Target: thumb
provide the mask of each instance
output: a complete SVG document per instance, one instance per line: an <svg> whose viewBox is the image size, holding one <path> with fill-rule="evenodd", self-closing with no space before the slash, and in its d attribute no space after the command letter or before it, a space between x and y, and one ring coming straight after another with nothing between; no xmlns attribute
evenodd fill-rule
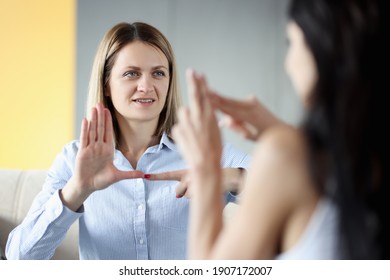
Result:
<svg viewBox="0 0 390 280"><path fill-rule="evenodd" d="M185 182L181 181L176 188L176 198L180 198L184 196L186 194L188 186Z"/></svg>

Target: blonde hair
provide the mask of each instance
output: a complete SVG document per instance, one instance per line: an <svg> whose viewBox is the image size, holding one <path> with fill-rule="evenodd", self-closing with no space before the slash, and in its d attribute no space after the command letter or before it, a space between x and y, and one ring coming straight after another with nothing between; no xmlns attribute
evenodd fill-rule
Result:
<svg viewBox="0 0 390 280"><path fill-rule="evenodd" d="M154 136L161 137L164 132L169 135L173 126L177 121L177 110L181 104L181 100L177 78L177 69L173 50L169 42L161 32L151 25L141 22L135 22L133 23L120 23L112 27L104 36L98 48L95 58L90 79L87 106L87 113L99 102L109 109L112 115L114 131L115 147L119 142L119 126L115 116L115 110L110 98L106 94L110 75L118 53L123 47L132 42L139 41L158 48L167 58L169 66L169 87L166 102L163 109L160 114L157 128Z"/></svg>

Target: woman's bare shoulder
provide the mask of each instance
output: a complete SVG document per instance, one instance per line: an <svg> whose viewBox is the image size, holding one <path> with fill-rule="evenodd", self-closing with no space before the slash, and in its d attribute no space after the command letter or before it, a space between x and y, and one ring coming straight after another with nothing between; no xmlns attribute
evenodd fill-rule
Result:
<svg viewBox="0 0 390 280"><path fill-rule="evenodd" d="M244 258L272 258L281 248L285 249L296 241L305 225L312 210L312 206L302 210L302 205L312 205L316 198L313 194L306 164L305 147L303 135L299 130L292 127L282 126L266 130L257 142L245 181L239 210L234 220L234 227L225 234L235 240L245 241L234 249ZM251 227L251 231L243 232L239 229Z"/></svg>
<svg viewBox="0 0 390 280"><path fill-rule="evenodd" d="M298 193L296 191L311 190L313 186L313 183L309 174L307 156L307 149L304 136L301 130L290 126L276 126L265 131L257 143L254 158L257 158L259 166L260 165L266 166L266 169L276 177L274 180L279 182L281 186L287 191L291 191L291 193Z"/></svg>
<svg viewBox="0 0 390 280"><path fill-rule="evenodd" d="M282 126L277 126L267 129L259 139L257 145L264 148L261 150L266 150L275 155L281 157L282 160L302 160L306 155L306 148L303 134L300 129L293 127L284 125Z"/></svg>

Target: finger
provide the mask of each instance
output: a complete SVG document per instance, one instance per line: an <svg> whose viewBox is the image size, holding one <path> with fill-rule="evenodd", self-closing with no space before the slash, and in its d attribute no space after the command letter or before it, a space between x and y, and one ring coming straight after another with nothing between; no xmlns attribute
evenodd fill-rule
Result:
<svg viewBox="0 0 390 280"><path fill-rule="evenodd" d="M226 114L230 115L235 118L241 119L245 119L247 117L248 113L251 108L251 104L253 104L253 99L245 100L236 100L219 95L216 93L211 91L208 95L210 101L213 106L221 111Z"/></svg>
<svg viewBox="0 0 390 280"><path fill-rule="evenodd" d="M205 76L201 74L197 73L195 73L195 76L198 84L199 90L199 103L201 108L203 109L206 101L206 95L208 91L208 88Z"/></svg>
<svg viewBox="0 0 390 280"><path fill-rule="evenodd" d="M174 136L180 150L185 158L187 154L196 153L195 150L197 146L197 133L193 124L190 114L190 110L184 107L179 110L178 114L179 122L176 126L175 132Z"/></svg>
<svg viewBox="0 0 390 280"><path fill-rule="evenodd" d="M172 171L159 173L153 174L145 174L144 178L148 179L149 180L173 180L180 181L187 172L187 170L179 170L175 171Z"/></svg>
<svg viewBox="0 0 390 280"><path fill-rule="evenodd" d="M131 179L132 178L142 178L144 177L144 173L142 171L134 170L136 171L131 171L125 172L127 176L127 178Z"/></svg>
<svg viewBox="0 0 390 280"><path fill-rule="evenodd" d="M191 111L191 114L195 120L199 119L201 115L201 100L199 82L195 72L191 69L189 69L186 74L188 87L187 86L189 98Z"/></svg>
<svg viewBox="0 0 390 280"><path fill-rule="evenodd" d="M191 193L189 189L188 188L182 197L185 197L189 199L190 197L191 199Z"/></svg>
<svg viewBox="0 0 390 280"><path fill-rule="evenodd" d="M199 158L198 157L200 153L199 148L199 134L192 124L190 118L188 109L184 108L180 108L178 116L179 122L173 127L172 134L176 143L180 153L185 161L189 164L195 164L199 162Z"/></svg>
<svg viewBox="0 0 390 280"><path fill-rule="evenodd" d="M208 87L207 82L207 81L204 75L196 75L198 76L198 80L200 92L200 100L199 100L202 111L206 116L209 116L212 112L213 114L212 106L208 97L208 92L211 92Z"/></svg>
<svg viewBox="0 0 390 280"><path fill-rule="evenodd" d="M97 141L101 143L102 143L104 139L105 123L105 115L104 108L100 102L97 106Z"/></svg>
<svg viewBox="0 0 390 280"><path fill-rule="evenodd" d="M131 179L138 178L142 178L144 177L144 173L141 171L135 170L137 171L121 171L117 170L116 173L116 178L117 176L118 180Z"/></svg>
<svg viewBox="0 0 390 280"><path fill-rule="evenodd" d="M181 182L181 183L183 186L183 188L181 192L182 193L182 197L190 198L191 196L190 180L188 175L186 176L185 176Z"/></svg>
<svg viewBox="0 0 390 280"><path fill-rule="evenodd" d="M232 130L239 134L242 137L246 139L252 140L256 140L258 134L256 129L248 124L244 122L233 119L231 116L225 116L220 124L225 127L227 127Z"/></svg>
<svg viewBox="0 0 390 280"><path fill-rule="evenodd" d="M211 127L217 127L217 125L215 113L208 97L208 93L211 92L207 84L207 81L205 76L200 74L195 73L195 77L197 81L198 89L198 95L199 95L198 99L199 107L199 111L202 115L203 118L198 118L194 120L194 124L200 125L203 124L198 121L202 121L204 125L208 125Z"/></svg>
<svg viewBox="0 0 390 280"><path fill-rule="evenodd" d="M97 111L95 107L93 107L91 111L91 120L89 121L88 134L88 140L89 144L90 144L96 141L96 134L97 116Z"/></svg>
<svg viewBox="0 0 390 280"><path fill-rule="evenodd" d="M184 182L180 182L176 188L175 193L176 191L176 198L180 198L184 196L186 193L188 188L188 184Z"/></svg>
<svg viewBox="0 0 390 280"><path fill-rule="evenodd" d="M113 126L112 119L110 111L106 108L104 109L105 115L105 125L104 142L105 142L112 145L114 140L113 137Z"/></svg>
<svg viewBox="0 0 390 280"><path fill-rule="evenodd" d="M249 124L245 123L241 125L235 125L233 122L232 129L233 129L237 131L243 138L245 138L249 140L255 141L257 140L259 136L259 132L256 128Z"/></svg>
<svg viewBox="0 0 390 280"><path fill-rule="evenodd" d="M88 143L88 122L84 117L81 124L80 141L80 148L84 148L87 147Z"/></svg>
<svg viewBox="0 0 390 280"><path fill-rule="evenodd" d="M172 128L172 137L174 140L179 149L180 149L180 146L184 140L183 139L181 131L181 126L177 124Z"/></svg>

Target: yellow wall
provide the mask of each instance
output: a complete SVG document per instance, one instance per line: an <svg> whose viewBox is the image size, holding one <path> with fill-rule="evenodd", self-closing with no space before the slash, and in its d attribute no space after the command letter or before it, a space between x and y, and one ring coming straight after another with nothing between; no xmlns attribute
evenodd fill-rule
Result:
<svg viewBox="0 0 390 280"><path fill-rule="evenodd" d="M75 0L0 0L0 168L48 168L64 144L74 138L74 132L75 52L75 21L76 13Z"/></svg>

